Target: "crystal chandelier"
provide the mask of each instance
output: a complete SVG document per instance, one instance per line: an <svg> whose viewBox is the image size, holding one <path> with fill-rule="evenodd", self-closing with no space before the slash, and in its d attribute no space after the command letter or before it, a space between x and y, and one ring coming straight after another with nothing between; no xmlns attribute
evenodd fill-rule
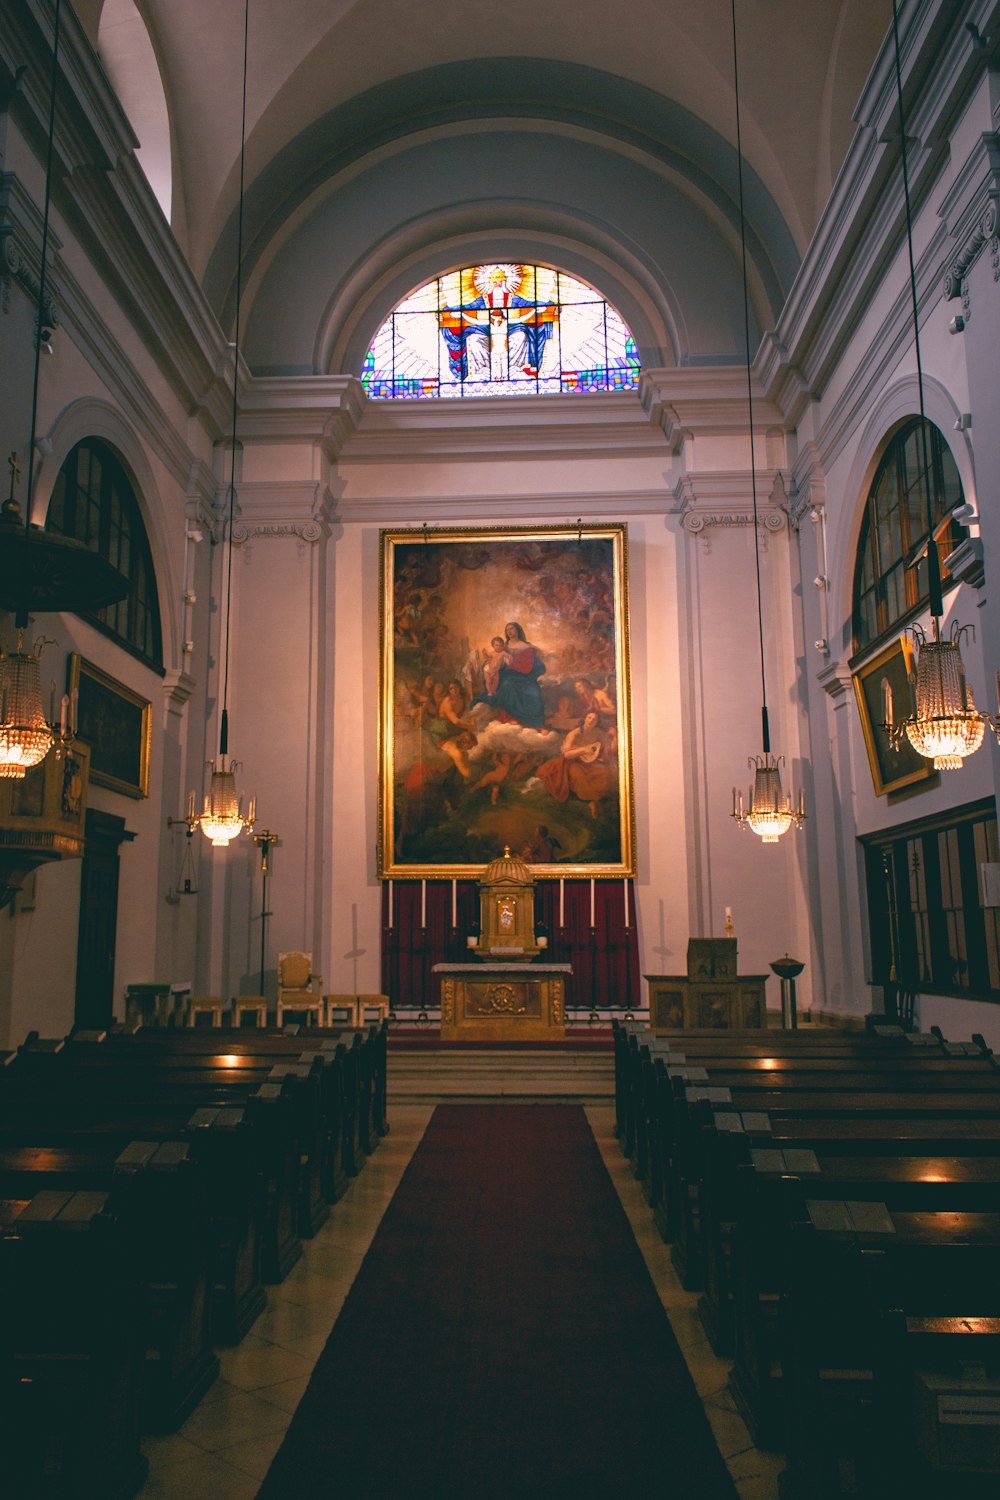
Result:
<svg viewBox="0 0 1000 1500"><path fill-rule="evenodd" d="M914 712L899 723L895 723L892 694L888 682L884 686L885 729L892 747L898 751L905 738L919 755L932 760L935 770L960 769L966 756L973 754L981 745L987 724L996 727L988 716L976 709L965 675L960 649L961 637L972 629L953 622L950 639L941 639L939 621L935 616L933 640L919 625L909 627L918 651L915 660L909 642L903 639L909 679L916 695Z"/></svg>
<svg viewBox="0 0 1000 1500"><path fill-rule="evenodd" d="M23 629L18 631L17 650L0 653L0 778L21 779L30 768L40 763L54 743L61 750L73 737L67 726L67 697L63 697L61 720L58 730L46 720L42 709L39 657L46 640L41 636L36 640L33 651L23 651Z"/></svg>
<svg viewBox="0 0 1000 1500"><path fill-rule="evenodd" d="M215 847L225 847L246 828L251 830L255 822L255 798L251 797L247 817L242 816L242 799L236 791L235 772L239 763L231 760L227 766L226 755L221 753L217 760L206 763L211 767L210 791L205 796L203 810L196 820L205 835Z"/></svg>
<svg viewBox="0 0 1000 1500"><path fill-rule="evenodd" d="M782 789L780 769L785 757L775 757L766 752L762 755L750 757L747 764L754 772L754 781L748 792L749 804L745 809L742 794L734 789L732 815L740 826L747 826L760 837L763 843L775 843L794 824L798 829L805 819L804 796L800 789L797 806L792 792L786 795Z"/></svg>
<svg viewBox="0 0 1000 1500"><path fill-rule="evenodd" d="M758 511L754 443L753 391L752 387L746 233L735 0L731 0L733 58L742 269L746 370L752 494L761 691L762 754L750 757L747 763L754 772L754 779L749 791L749 806L745 808L742 795L734 786L732 816L739 827L748 827L766 843L775 843L794 825L799 829L806 818L802 791L796 807L793 798L784 794L781 783L780 768L785 758L771 753L766 690Z"/></svg>
<svg viewBox="0 0 1000 1500"><path fill-rule="evenodd" d="M219 754L217 759L206 762L211 770L210 786L200 815L194 814L193 793L189 795L188 822L191 831L197 825L215 847L225 847L245 829L251 830L255 821L255 798L251 797L246 818L242 810L242 800L236 790L235 773L239 763L228 759L228 684L231 608L233 529L235 500L240 330L246 129L249 0L245 0L240 164L237 233L233 359L232 428L228 501L227 562L224 664Z"/></svg>

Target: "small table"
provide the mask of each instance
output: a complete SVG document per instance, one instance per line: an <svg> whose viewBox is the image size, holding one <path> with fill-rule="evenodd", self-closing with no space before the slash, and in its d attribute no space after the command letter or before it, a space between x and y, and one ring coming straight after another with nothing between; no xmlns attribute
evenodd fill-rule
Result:
<svg viewBox="0 0 1000 1500"><path fill-rule="evenodd" d="M476 1040L497 1041L561 1039L565 1034L565 981L572 973L572 965L484 961L468 964L434 964L433 972L441 975L441 1040Z"/></svg>

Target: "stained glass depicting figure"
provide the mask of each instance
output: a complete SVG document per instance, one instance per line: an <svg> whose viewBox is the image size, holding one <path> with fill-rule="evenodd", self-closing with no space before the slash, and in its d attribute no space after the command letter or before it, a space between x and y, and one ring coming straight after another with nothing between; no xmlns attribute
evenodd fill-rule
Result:
<svg viewBox="0 0 1000 1500"><path fill-rule="evenodd" d="M640 367L634 338L618 313L594 288L553 268L501 262L468 267L430 281L401 302L379 330L367 355L361 379L369 396L377 398L453 397L631 389L637 385Z"/></svg>

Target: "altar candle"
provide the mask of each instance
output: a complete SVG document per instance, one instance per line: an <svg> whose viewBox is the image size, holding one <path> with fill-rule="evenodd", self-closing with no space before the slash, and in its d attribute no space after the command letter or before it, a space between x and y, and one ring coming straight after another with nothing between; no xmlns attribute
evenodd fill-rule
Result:
<svg viewBox="0 0 1000 1500"><path fill-rule="evenodd" d="M731 925L732 915L732 911L731 907L727 906L725 908L725 921L727 926Z"/></svg>
<svg viewBox="0 0 1000 1500"><path fill-rule="evenodd" d="M624 925L627 930L630 925L628 878L624 876L623 881L624 909Z"/></svg>
<svg viewBox="0 0 1000 1500"><path fill-rule="evenodd" d="M193 823L195 819L195 794L193 789L189 791L188 797L187 812L188 821Z"/></svg>
<svg viewBox="0 0 1000 1500"><path fill-rule="evenodd" d="M559 924L560 928L564 928L564 878L560 876L559 885ZM998 689L998 699L1000 699L1000 689Z"/></svg>
<svg viewBox="0 0 1000 1500"><path fill-rule="evenodd" d="M454 877L451 883L452 889L451 893L452 897L452 919L451 924L453 928L457 928L457 881Z"/></svg>
<svg viewBox="0 0 1000 1500"><path fill-rule="evenodd" d="M68 694L65 694L61 696L60 711L60 735L64 740L67 735L69 700Z"/></svg>
<svg viewBox="0 0 1000 1500"><path fill-rule="evenodd" d="M421 879L421 927L425 929L426 923L426 879Z"/></svg>
<svg viewBox="0 0 1000 1500"><path fill-rule="evenodd" d="M594 879L590 879L590 926L593 930L595 926L595 886Z"/></svg>
<svg viewBox="0 0 1000 1500"><path fill-rule="evenodd" d="M393 926L393 881L390 877L388 881L388 927L390 931Z"/></svg>

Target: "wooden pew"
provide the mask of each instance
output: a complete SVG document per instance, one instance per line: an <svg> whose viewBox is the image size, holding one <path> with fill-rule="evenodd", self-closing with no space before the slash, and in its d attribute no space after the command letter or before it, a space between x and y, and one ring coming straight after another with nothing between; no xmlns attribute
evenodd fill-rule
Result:
<svg viewBox="0 0 1000 1500"><path fill-rule="evenodd" d="M241 1105L264 1085L283 1084L298 1156L298 1234L310 1238L328 1217L329 1207L323 1192L323 1173L326 1148L320 1082L323 1060L311 1055L276 1063L271 1058L217 1051L208 1055L192 1055L174 1050L153 1052L135 1047L113 1048L70 1040L53 1049L32 1043L22 1048L12 1073L34 1073L44 1081L53 1076L63 1083L92 1071L102 1074L102 1091L126 1093L135 1088L156 1092L187 1091L194 1104L202 1094L211 1103L224 1094L228 1102Z"/></svg>
<svg viewBox="0 0 1000 1500"><path fill-rule="evenodd" d="M21 1147L0 1149L0 1193L5 1197L30 1197L42 1191L105 1195L131 1260L145 1288L143 1414L145 1423L160 1430L176 1430L217 1376L219 1367L212 1345L210 1282L205 1184L186 1142L132 1142L121 1152L93 1143L85 1150L58 1150Z"/></svg>
<svg viewBox="0 0 1000 1500"><path fill-rule="evenodd" d="M302 1253L296 1222L299 1162L285 1091L282 1085L268 1084L243 1101L229 1093L182 1090L154 1092L148 1087L94 1089L94 1074L84 1074L82 1081L51 1077L43 1088L38 1074L7 1067L0 1077L0 1140L12 1144L71 1145L103 1134L123 1145L135 1137L152 1140L197 1139L197 1154L212 1166L212 1202L218 1234L214 1277L232 1306L234 1336L238 1337L259 1310L260 1281L281 1281Z"/></svg>
<svg viewBox="0 0 1000 1500"><path fill-rule="evenodd" d="M4 1415L3 1471L5 1496L24 1498L63 1496L79 1500L131 1500L143 1484L149 1467L139 1445L146 1295L107 1194L99 1192L46 1191L33 1198L0 1201L0 1285L5 1311L0 1323L0 1407Z"/></svg>
<svg viewBox="0 0 1000 1500"><path fill-rule="evenodd" d="M699 1190L703 1172L701 1156L701 1125L714 1113L730 1110L778 1117L887 1118L1000 1117L1000 1073L990 1075L973 1072L966 1087L960 1075L946 1079L939 1075L922 1089L892 1073L871 1076L872 1081L854 1086L852 1079L870 1075L839 1075L843 1087L791 1087L787 1079L778 1087L765 1076L753 1083L745 1081L735 1088L713 1082L711 1075L707 1086L681 1080L669 1099L670 1118L660 1126L670 1154L669 1177L677 1228L672 1245L672 1259L687 1289L701 1289L704 1273L700 1235Z"/></svg>
<svg viewBox="0 0 1000 1500"><path fill-rule="evenodd" d="M939 1176L948 1169L942 1161L985 1157L1000 1158L1000 1119L954 1117L947 1119L776 1119L721 1111L702 1127L702 1174L699 1186L699 1219L704 1259L704 1291L699 1304L701 1318L716 1354L731 1353L734 1329L733 1230L746 1208L742 1177L760 1158L760 1153L784 1153L784 1173L808 1175L831 1159L838 1161L853 1158L905 1158L911 1170Z"/></svg>
<svg viewBox="0 0 1000 1500"><path fill-rule="evenodd" d="M790 1500L829 1500L850 1493L874 1500L890 1495L915 1493L925 1500L962 1500L996 1494L1000 1479L995 1450L990 1472L965 1474L935 1470L925 1464L922 1489L909 1490L907 1480L920 1478L919 1454L905 1451L902 1432L886 1429L894 1407L886 1395L893 1368L887 1329L911 1321L916 1337L926 1339L936 1320L951 1319L956 1330L965 1323L970 1343L976 1338L976 1320L992 1318L996 1305L996 1269L1000 1252L1000 1215L991 1213L914 1213L826 1202L807 1210L807 1218L795 1226L788 1244L788 1286L779 1306L779 1343L788 1401L788 1469L782 1477L782 1496ZM915 1379L906 1391L896 1390L895 1408L910 1406L921 1396ZM992 1391L994 1409L999 1391L997 1363L978 1386Z"/></svg>
<svg viewBox="0 0 1000 1500"><path fill-rule="evenodd" d="M987 1213L1000 1202L1000 1157L939 1158L931 1181L923 1158L829 1158L822 1171L800 1176L769 1170L770 1162L750 1167L743 1180L743 1201L731 1236L732 1280L734 1291L735 1357L729 1385L757 1446L784 1446L783 1410L787 1392L778 1372L781 1362L775 1316L780 1296L788 1288L791 1272L787 1259L795 1225L807 1218L805 1205L829 1202L882 1203L891 1213Z"/></svg>

